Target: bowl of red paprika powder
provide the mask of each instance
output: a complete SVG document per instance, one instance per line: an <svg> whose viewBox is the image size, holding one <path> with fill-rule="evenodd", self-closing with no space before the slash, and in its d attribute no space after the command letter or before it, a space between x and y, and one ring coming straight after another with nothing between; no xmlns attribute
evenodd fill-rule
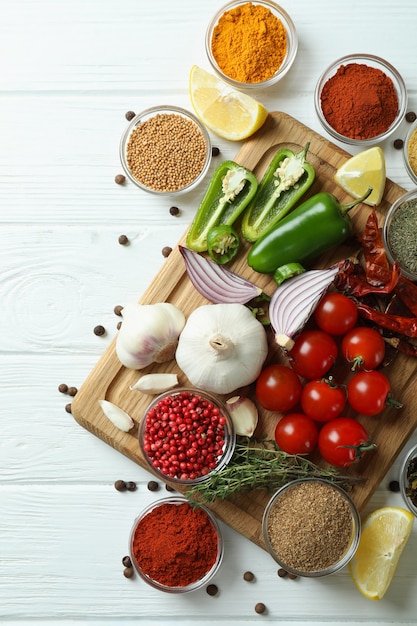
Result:
<svg viewBox="0 0 417 626"><path fill-rule="evenodd" d="M195 388L182 387L160 394L151 402L141 420L138 435L140 448L149 469L159 477L183 485L192 485L204 481L212 474L227 466L233 454L236 436L231 416L225 404L215 395Z"/></svg>
<svg viewBox="0 0 417 626"><path fill-rule="evenodd" d="M368 54L353 54L339 58L324 71L317 82L314 99L316 112L323 127L334 139L353 145L366 146L383 141L397 129L404 117L407 105L407 92L405 84L400 74L391 64L379 57Z"/></svg>
<svg viewBox="0 0 417 626"><path fill-rule="evenodd" d="M130 536L130 551L132 563L143 580L156 589L171 593L184 593L196 590L207 584L217 572L222 562L224 548L220 526L212 513L203 505L194 506L184 497L176 496L155 502L146 507L134 522Z"/></svg>
<svg viewBox="0 0 417 626"><path fill-rule="evenodd" d="M270 0L251 2L235 0L222 7L215 15L211 21L206 32L206 53L213 69L218 76L234 88L241 89L261 89L274 85L286 75L294 62L298 47L298 36L292 19L284 9Z"/></svg>

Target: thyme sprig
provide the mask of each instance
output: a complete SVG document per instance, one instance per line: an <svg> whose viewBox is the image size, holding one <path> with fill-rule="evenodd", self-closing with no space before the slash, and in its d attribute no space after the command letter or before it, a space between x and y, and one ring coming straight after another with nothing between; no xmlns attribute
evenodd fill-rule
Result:
<svg viewBox="0 0 417 626"><path fill-rule="evenodd" d="M288 454L279 449L273 440L260 440L255 441L241 438L237 441L233 455L227 467L214 473L206 480L193 486L187 493L187 497L192 501L201 500L211 503L218 498L223 499L255 489L265 489L269 491L274 491L291 480L299 478L322 478L341 485L347 489L351 488L352 484L363 481L359 477L341 475L337 469L332 467L322 468L304 456Z"/></svg>

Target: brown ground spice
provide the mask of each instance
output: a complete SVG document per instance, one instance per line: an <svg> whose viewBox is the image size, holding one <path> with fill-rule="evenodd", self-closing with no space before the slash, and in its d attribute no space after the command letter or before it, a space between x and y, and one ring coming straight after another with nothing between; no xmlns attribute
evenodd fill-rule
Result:
<svg viewBox="0 0 417 626"><path fill-rule="evenodd" d="M142 122L135 127L130 135L126 150L126 157L128 166L134 177L145 186L158 191L165 192L176 191L189 185L196 179L203 169L207 154L207 146L203 135L198 127L193 121L175 113L160 113Z"/></svg>
<svg viewBox="0 0 417 626"><path fill-rule="evenodd" d="M350 544L353 534L353 525L352 516L348 502L344 499L343 495L329 485L314 481L296 484L287 490L277 499L270 512L267 529L271 544L278 558L289 567L296 570L307 572L323 570L337 562L346 552Z"/></svg>

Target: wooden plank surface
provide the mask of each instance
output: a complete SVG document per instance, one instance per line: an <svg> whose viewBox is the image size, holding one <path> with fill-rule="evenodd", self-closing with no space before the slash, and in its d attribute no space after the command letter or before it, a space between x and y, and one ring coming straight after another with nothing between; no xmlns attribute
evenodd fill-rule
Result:
<svg viewBox="0 0 417 626"><path fill-rule="evenodd" d="M115 337L81 387L72 404L72 414L79 424L141 466L146 467L137 443L137 425L152 397L128 389L141 374L157 371L176 371L181 384L189 384L174 362L165 365L153 365L140 372L124 368L116 358ZM406 441L417 425L417 413L414 409L413 380L416 368L416 362L399 354L394 363L387 368L395 397L401 399L405 406L400 411L391 409L376 417L360 419L377 445L377 451L368 455L350 471L365 478L364 482L354 487L353 497L361 511L389 469ZM275 111L269 117L262 129L243 145L234 158L237 162L253 170L260 179L274 153L283 146L297 151L310 140L309 158L316 171L316 179L309 194L324 190L334 193L343 203L351 200L333 181L334 172L350 155L289 115ZM140 303L173 302L187 315L197 306L207 303L196 291L188 279L180 253L176 247L141 298ZM264 508L269 496L262 492L254 492L238 498L235 503L220 501L210 505L218 517L259 546L264 547L261 531L261 520ZM107 399L127 411L135 421L136 427L128 434L115 429L102 412L97 401L101 399ZM246 255L249 245L244 243L242 252L231 269L255 282L270 295L275 287L271 277L255 273L247 266ZM390 205L404 190L388 179L383 201L377 210L381 219ZM272 435L278 416L260 408L260 419L256 434ZM352 247L344 245L320 258L315 266L324 267L355 252ZM351 212L355 231L362 232L370 208L361 204ZM273 350L268 360L284 361L282 353ZM185 233L178 243L185 244Z"/></svg>

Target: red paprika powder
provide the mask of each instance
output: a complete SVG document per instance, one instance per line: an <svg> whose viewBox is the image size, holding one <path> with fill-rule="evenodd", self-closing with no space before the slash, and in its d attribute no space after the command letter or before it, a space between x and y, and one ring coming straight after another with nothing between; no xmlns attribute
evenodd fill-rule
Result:
<svg viewBox="0 0 417 626"><path fill-rule="evenodd" d="M396 118L399 106L398 97L393 81L381 70L377 68L358 63L351 63L339 67L335 75L330 78L324 85L321 94L321 104L323 115L332 128L340 134L353 139L364 140L375 137L383 133L389 128Z"/></svg>
<svg viewBox="0 0 417 626"><path fill-rule="evenodd" d="M133 533L132 548L132 555L137 562L142 572L153 580L163 585L171 587L184 587L199 580L211 569L216 562L219 550L217 532L204 508L194 508L187 502L173 503L165 502L155 507L139 521Z"/></svg>

